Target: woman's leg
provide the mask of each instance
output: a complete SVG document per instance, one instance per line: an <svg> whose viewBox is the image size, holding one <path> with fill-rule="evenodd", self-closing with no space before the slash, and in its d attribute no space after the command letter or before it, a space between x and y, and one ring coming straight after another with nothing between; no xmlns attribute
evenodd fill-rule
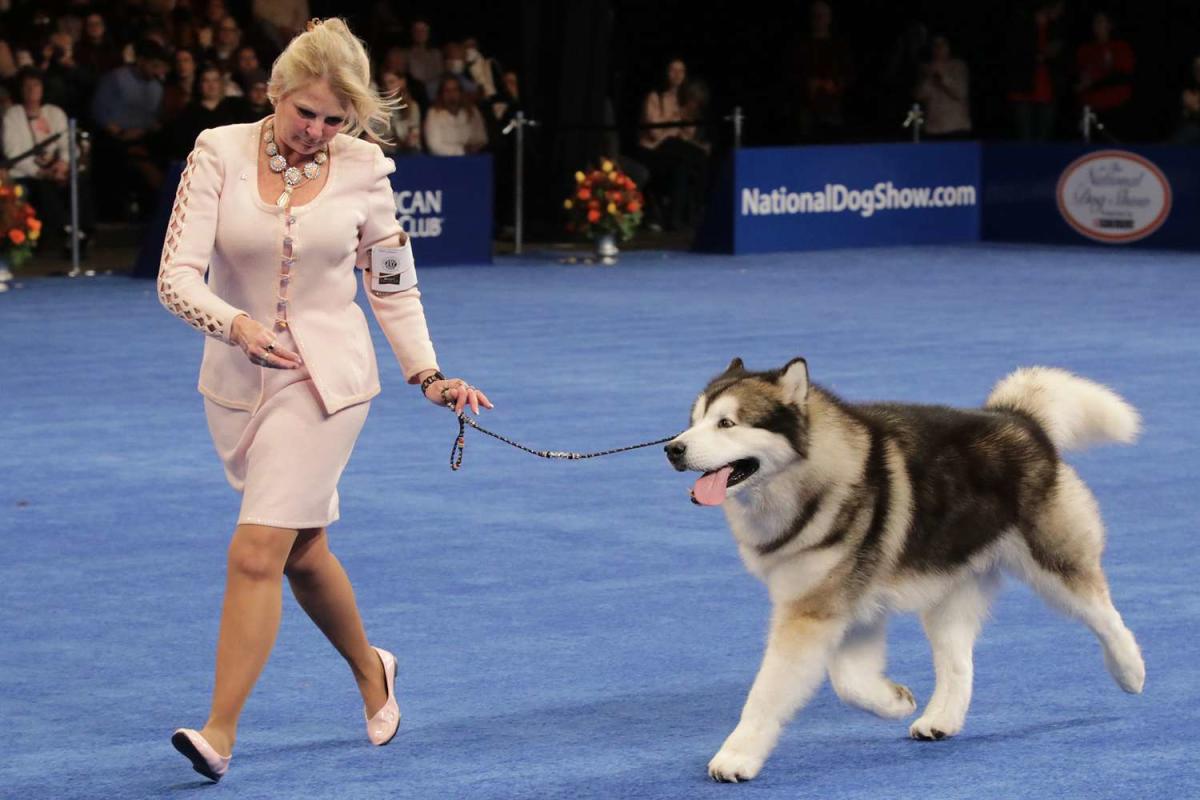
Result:
<svg viewBox="0 0 1200 800"><path fill-rule="evenodd" d="M329 549L325 528L301 531L284 568L294 595L303 609L348 663L353 673L369 716L373 716L387 702L386 679L380 658L369 644L358 610L352 586L341 564Z"/></svg>
<svg viewBox="0 0 1200 800"><path fill-rule="evenodd" d="M217 650L215 683L210 716L200 734L222 755L229 754L235 741L238 721L242 708L271 652L280 623L282 596L282 577L287 560L299 531L258 525L241 524L237 526L228 551L227 580Z"/></svg>

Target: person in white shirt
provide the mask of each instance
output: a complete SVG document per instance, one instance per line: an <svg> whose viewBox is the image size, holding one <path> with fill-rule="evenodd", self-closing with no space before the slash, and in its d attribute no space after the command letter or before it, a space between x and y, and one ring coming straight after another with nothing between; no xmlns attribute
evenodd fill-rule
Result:
<svg viewBox="0 0 1200 800"><path fill-rule="evenodd" d="M25 67L19 73L21 102L10 107L3 117L3 146L5 159L12 159L25 153L29 154L9 166L9 177L21 184L28 194L29 200L43 224L43 247L53 247L69 237L68 136L68 122L65 112L60 107L42 102L44 89L42 73L33 67ZM28 153L36 145L58 135L57 139L34 153ZM81 210L86 213L91 207L86 201Z"/></svg>
<svg viewBox="0 0 1200 800"><path fill-rule="evenodd" d="M426 96L434 96L438 88L438 83L444 72L443 55L441 51L430 44L431 30L428 22L421 19L413 20L411 28L412 45L407 52L409 70L410 74L424 85Z"/></svg>
<svg viewBox="0 0 1200 800"><path fill-rule="evenodd" d="M939 35L933 38L931 44L931 60L921 67L920 79L915 90L915 97L925 105L925 129L930 138L964 138L970 135L972 124L970 115L969 76L967 65L960 59L952 58L948 38Z"/></svg>
<svg viewBox="0 0 1200 800"><path fill-rule="evenodd" d="M440 156L458 156L477 153L487 147L488 139L482 115L473 105L466 103L460 82L456 78L447 77L443 81L436 101L425 118L424 129L427 149L430 154Z"/></svg>

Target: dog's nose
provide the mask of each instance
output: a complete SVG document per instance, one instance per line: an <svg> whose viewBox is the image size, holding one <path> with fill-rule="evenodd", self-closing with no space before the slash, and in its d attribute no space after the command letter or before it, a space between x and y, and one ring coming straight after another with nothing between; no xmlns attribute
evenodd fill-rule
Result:
<svg viewBox="0 0 1200 800"><path fill-rule="evenodd" d="M686 453L686 444L675 441L666 445L664 449L669 459L673 464L678 465Z"/></svg>

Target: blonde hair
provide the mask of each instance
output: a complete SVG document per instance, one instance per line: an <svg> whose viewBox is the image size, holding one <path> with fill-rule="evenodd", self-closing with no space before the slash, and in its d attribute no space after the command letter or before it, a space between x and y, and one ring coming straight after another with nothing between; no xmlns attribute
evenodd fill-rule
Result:
<svg viewBox="0 0 1200 800"><path fill-rule="evenodd" d="M399 97L382 95L371 87L370 63L364 43L353 34L344 20L339 17L325 20L314 19L308 23L306 31L293 38L284 51L273 63L267 91L268 97L273 106L286 96L318 80L327 80L333 92L350 107L342 132L356 137L363 133L378 143L391 144L378 131L388 131L391 114L404 105Z"/></svg>

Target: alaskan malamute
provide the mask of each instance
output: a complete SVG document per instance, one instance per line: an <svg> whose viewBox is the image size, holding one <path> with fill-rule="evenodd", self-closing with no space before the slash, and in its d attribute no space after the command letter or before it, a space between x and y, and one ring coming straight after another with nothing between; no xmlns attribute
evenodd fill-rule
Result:
<svg viewBox="0 0 1200 800"><path fill-rule="evenodd" d="M757 776L786 723L819 687L826 672L840 699L889 719L906 717L917 709L912 692L885 676L885 617L892 611L918 611L932 649L936 683L930 702L908 731L913 738L934 741L961 731L972 693L972 648L1003 570L1020 577L1052 605L1081 620L1099 638L1109 673L1125 692L1141 693L1146 671L1137 643L1112 604L1101 561L1105 532L1093 495L1058 452L1104 441L1133 442L1141 426L1137 411L1109 389L1056 368L1023 368L999 382L981 410L901 404L849 404L810 382L806 361L797 358L778 371L749 372L737 358L701 393L692 410L690 428L665 446L675 469L703 472L691 491L695 503L723 506L744 563L768 588L774 609L764 659L736 726L707 767L711 777L725 782Z"/></svg>

